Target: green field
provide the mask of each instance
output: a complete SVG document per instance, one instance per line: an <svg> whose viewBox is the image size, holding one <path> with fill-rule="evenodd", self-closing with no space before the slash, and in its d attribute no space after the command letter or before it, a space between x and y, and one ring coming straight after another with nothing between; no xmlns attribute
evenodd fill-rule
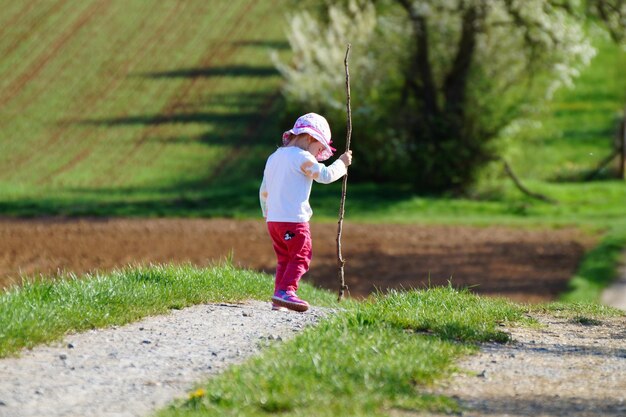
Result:
<svg viewBox="0 0 626 417"><path fill-rule="evenodd" d="M135 202L139 199L161 201L191 190L207 188L231 164L238 164L241 154L253 153L259 144L268 145L266 132L272 120L265 117L275 106L280 79L270 62L269 51L285 49L281 24L280 1L160 1L83 1L15 2L1 0L2 16L0 47L0 197L3 213L19 215L55 214L82 202Z"/></svg>
<svg viewBox="0 0 626 417"><path fill-rule="evenodd" d="M165 1L151 4L141 1L84 1L14 2L0 0L0 132L0 215L19 216L61 215L132 216L207 216L258 217L256 193L264 160L276 145L286 123L281 116L280 78L268 56L271 50L287 55L283 12L293 4L288 1ZM549 205L524 198L503 175L500 166L476 190L472 198L431 198L417 195L401 185L351 184L347 208L352 218L367 221L419 222L585 224L602 227L622 221L626 197L623 182L600 179L589 184L574 181L594 168L609 151L616 124L626 102L626 82L619 69L626 67L626 53L598 36L599 53L573 90L561 90L552 102L535 110L521 130L507 139L505 155L529 187L560 200L560 205ZM314 190L313 201L319 221L336 216L338 186Z"/></svg>

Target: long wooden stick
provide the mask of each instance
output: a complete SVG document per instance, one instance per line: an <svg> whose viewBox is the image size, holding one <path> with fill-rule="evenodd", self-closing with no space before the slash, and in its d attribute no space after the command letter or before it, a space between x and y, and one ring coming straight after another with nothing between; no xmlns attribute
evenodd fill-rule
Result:
<svg viewBox="0 0 626 417"><path fill-rule="evenodd" d="M344 272L345 260L342 256L341 247L341 240L342 228L345 211L345 205L347 182L348 175L347 172L343 178L341 200L340 204L338 225L337 244L337 256L339 268L339 278L340 286L338 296L338 301L341 301L344 295L344 291L349 289L345 283ZM350 87L350 82L348 61L351 45L348 43L344 61L346 80L347 104L347 126L346 149L346 153L350 148L350 144L352 127L351 118Z"/></svg>

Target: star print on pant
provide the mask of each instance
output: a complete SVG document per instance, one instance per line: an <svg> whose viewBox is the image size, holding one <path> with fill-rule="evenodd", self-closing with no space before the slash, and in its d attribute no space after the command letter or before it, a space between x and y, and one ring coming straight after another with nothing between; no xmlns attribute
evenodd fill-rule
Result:
<svg viewBox="0 0 626 417"><path fill-rule="evenodd" d="M301 277L308 271L312 255L312 244L308 222L301 223L281 222L268 222L267 224L269 233L272 239L274 249L277 259L275 286L275 290L294 291L298 290L298 283Z"/></svg>

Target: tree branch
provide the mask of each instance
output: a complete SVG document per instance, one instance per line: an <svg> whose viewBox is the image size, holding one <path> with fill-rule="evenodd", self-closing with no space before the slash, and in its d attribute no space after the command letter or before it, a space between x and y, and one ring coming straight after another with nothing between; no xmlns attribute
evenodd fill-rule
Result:
<svg viewBox="0 0 626 417"><path fill-rule="evenodd" d="M519 179L515 174L510 166L507 161L502 158L501 159L504 165L505 171L510 178L511 178L518 189L523 193L533 198L546 202L554 204L558 203L557 201L546 196L542 194L533 192L524 186Z"/></svg>

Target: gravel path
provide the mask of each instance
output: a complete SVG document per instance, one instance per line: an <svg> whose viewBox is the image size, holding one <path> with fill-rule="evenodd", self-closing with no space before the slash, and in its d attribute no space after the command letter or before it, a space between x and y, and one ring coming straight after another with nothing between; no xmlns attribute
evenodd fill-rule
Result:
<svg viewBox="0 0 626 417"><path fill-rule="evenodd" d="M626 416L626 316L583 324L574 320L542 315L534 316L542 325L541 329L525 328L515 328L507 329L515 342L506 345L488 344L483 346L479 354L465 358L459 365L460 372L437 387L434 392L456 398L464 409L463 416L482 417L512 416L543 417L561 416L568 417ZM603 293L603 302L626 311L626 253L624 253L619 279Z"/></svg>
<svg viewBox="0 0 626 417"><path fill-rule="evenodd" d="M244 304L201 305L175 311L168 315L152 317L122 327L91 331L67 336L64 341L23 352L20 358L0 359L0 417L57 416L107 417L146 416L178 397L185 396L197 382L231 364L240 362L258 352L262 346L289 338L308 325L316 323L325 312L315 307L305 314L271 311L269 303L251 301Z"/></svg>
<svg viewBox="0 0 626 417"><path fill-rule="evenodd" d="M515 342L507 345L493 344L484 345L479 354L465 359L459 365L460 372L449 381L436 388L435 392L455 397L465 409L463 416L483 417L508 416L530 416L534 417L563 416L567 417L626 416L626 317L603 320L599 323L584 325L571 320L546 316L535 316L543 326L539 329L519 328L508 329Z"/></svg>

